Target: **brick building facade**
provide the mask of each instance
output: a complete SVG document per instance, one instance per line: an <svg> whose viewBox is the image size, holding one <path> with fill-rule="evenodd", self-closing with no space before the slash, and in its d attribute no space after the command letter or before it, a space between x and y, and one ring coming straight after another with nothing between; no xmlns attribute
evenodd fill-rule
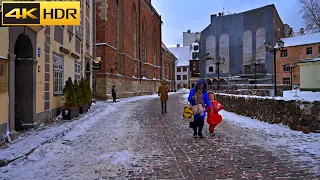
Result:
<svg viewBox="0 0 320 180"><path fill-rule="evenodd" d="M309 34L300 36L285 38L280 39L284 42L284 48L282 52L278 51L276 56L277 68L277 82L280 84L291 84L291 69L292 71L292 84L296 85L300 85L300 66L293 66L300 61L304 61L311 60L319 56L320 56L320 33L315 33L313 34ZM294 67L293 69L289 67Z"/></svg>
<svg viewBox="0 0 320 180"><path fill-rule="evenodd" d="M143 0L97 0L97 36L97 57L101 57L102 63L102 69L97 72L97 98L106 98L106 94L111 94L111 89L114 84L118 92L118 97L126 97L148 93L152 90L155 91L160 84L161 60L161 26L162 24L161 17L153 7L151 1Z"/></svg>
<svg viewBox="0 0 320 180"><path fill-rule="evenodd" d="M161 62L162 66L162 70L161 79L165 79L167 82L169 86L170 90L175 90L175 64L177 59L175 55L171 52L169 50L165 45L166 44L162 43L162 60Z"/></svg>

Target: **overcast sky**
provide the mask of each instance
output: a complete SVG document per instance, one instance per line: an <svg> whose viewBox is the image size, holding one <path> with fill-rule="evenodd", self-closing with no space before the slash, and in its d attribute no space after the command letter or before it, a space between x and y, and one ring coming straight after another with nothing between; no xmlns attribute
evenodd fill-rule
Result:
<svg viewBox="0 0 320 180"><path fill-rule="evenodd" d="M210 14L216 14L223 11L223 7L225 7L225 14L228 14L228 8L230 13L237 13L260 7L265 6L271 4L275 4L276 7L281 18L284 23L289 24L293 28L295 32L299 30L303 25L301 18L301 14L299 14L299 6L297 0L152 0L153 5L157 11L162 17L163 24L162 29L162 39L167 46L168 47L172 47L177 45L175 44L182 44L182 33L189 29L193 32L201 32L210 22Z"/></svg>

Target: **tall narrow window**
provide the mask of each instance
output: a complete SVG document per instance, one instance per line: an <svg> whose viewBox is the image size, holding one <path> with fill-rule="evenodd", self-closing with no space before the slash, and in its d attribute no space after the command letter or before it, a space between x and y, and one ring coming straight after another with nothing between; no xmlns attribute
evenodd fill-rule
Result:
<svg viewBox="0 0 320 180"><path fill-rule="evenodd" d="M158 64L156 62L156 43L157 45L156 38L156 31L154 28L152 35L152 40L153 54L152 52L153 56L153 65L154 65ZM154 69L154 76L156 79L156 69Z"/></svg>
<svg viewBox="0 0 320 180"><path fill-rule="evenodd" d="M132 9L132 49L133 47L132 52L133 50L132 55L134 59L136 59L137 51L136 44L137 46L136 40L137 42L137 29L136 24L137 26L136 13L136 9L135 4L133 4Z"/></svg>
<svg viewBox="0 0 320 180"><path fill-rule="evenodd" d="M133 4L132 9L132 55L133 59L137 59L137 20L136 9L135 4ZM133 74L136 78L137 76L137 62L135 61L133 61Z"/></svg>
<svg viewBox="0 0 320 180"><path fill-rule="evenodd" d="M53 59L54 63L53 61L54 83L54 95L59 95L63 94L63 72L64 66L63 64L64 62L62 57L55 55L54 54Z"/></svg>
<svg viewBox="0 0 320 180"><path fill-rule="evenodd" d="M156 43L157 45L156 38L156 30L154 29L152 36L152 40L153 54L153 65L156 65Z"/></svg>
<svg viewBox="0 0 320 180"><path fill-rule="evenodd" d="M147 38L146 32L147 34L146 21L145 17L144 17L142 25L143 27L142 26L143 32L143 36L142 34L143 41L142 39L143 43L143 62L146 62L147 58L146 44L148 43L146 43L147 41L146 37Z"/></svg>
<svg viewBox="0 0 320 180"><path fill-rule="evenodd" d="M144 16L142 24L142 62L145 63L146 61L147 54L145 53L147 53L146 50L146 20ZM144 73L145 69L144 64L142 66L142 73Z"/></svg>
<svg viewBox="0 0 320 180"><path fill-rule="evenodd" d="M121 0L116 0L116 19L117 17L116 26L116 46L118 50L118 53L122 53L123 53L123 13L122 9L123 5L123 1ZM121 54L120 55L118 54L117 57L117 62L118 66L117 69L120 74L123 74L123 55Z"/></svg>

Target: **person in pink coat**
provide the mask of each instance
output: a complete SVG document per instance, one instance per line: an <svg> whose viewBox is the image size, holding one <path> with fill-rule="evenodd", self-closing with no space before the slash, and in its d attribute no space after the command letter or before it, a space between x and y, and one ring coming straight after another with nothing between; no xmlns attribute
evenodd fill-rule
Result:
<svg viewBox="0 0 320 180"><path fill-rule="evenodd" d="M214 136L214 130L217 125L222 121L222 117L218 112L223 109L223 107L216 99L214 92L210 92L208 93L210 101L210 102L212 106L211 107L207 106L206 108L207 116L207 122L209 125L209 131L212 136Z"/></svg>

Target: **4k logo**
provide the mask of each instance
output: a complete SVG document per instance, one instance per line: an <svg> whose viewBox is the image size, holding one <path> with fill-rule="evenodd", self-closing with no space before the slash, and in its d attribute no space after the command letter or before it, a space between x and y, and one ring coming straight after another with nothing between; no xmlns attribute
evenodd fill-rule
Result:
<svg viewBox="0 0 320 180"><path fill-rule="evenodd" d="M2 21L3 25L12 25L31 24L40 24L40 3L5 3L4 1L3 5L2 16L3 17Z"/></svg>
<svg viewBox="0 0 320 180"><path fill-rule="evenodd" d="M53 1L41 1L39 2L22 1L18 2L2 2L2 21L1 26L12 26L33 25L80 25L80 1L59 1L61 2Z"/></svg>
<svg viewBox="0 0 320 180"><path fill-rule="evenodd" d="M26 18L29 17L32 19L38 19L38 17L34 16L32 13L38 9L34 8L31 8L33 9L27 10L26 8L18 9L20 8L17 8L13 9L9 12L6 14L5 15L6 18L11 18L22 19L20 18L24 19L28 19ZM20 11L21 10L23 11Z"/></svg>

